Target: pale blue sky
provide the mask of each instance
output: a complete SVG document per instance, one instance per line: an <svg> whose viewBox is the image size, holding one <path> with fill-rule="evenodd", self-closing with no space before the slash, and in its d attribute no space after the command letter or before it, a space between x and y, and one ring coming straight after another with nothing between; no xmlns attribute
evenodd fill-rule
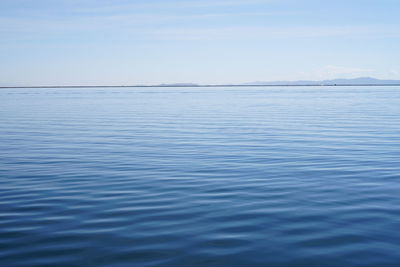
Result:
<svg viewBox="0 0 400 267"><path fill-rule="evenodd" d="M255 81L343 78L369 76L386 79L400 79L400 0L185 0L0 0L0 85L6 85L135 84L150 84L184 82L207 83L237 83Z"/></svg>

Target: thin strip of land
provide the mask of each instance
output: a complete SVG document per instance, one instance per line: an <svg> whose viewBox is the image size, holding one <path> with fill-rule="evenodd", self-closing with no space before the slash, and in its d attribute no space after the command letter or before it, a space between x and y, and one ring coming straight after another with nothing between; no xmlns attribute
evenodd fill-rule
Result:
<svg viewBox="0 0 400 267"><path fill-rule="evenodd" d="M167 87L165 88L172 87L196 87L200 88L209 87L298 87L321 86L325 87L334 86L342 86L340 87L349 86L400 86L400 83L396 84L222 84L214 85L216 84L204 85L54 85L48 86L50 85L42 86L0 86L0 89L7 89L40 88L158 88Z"/></svg>
<svg viewBox="0 0 400 267"><path fill-rule="evenodd" d="M151 85L31 85L25 86L21 85L9 86L1 85L0 88L106 88L110 87L117 88L125 87L132 88L139 87L137 88L160 87L274 87L278 86L282 87L295 86L400 86L400 80L384 80L368 77L358 77L360 78L344 79L321 80L319 81L309 80L287 81L262 81L245 83L235 84L207 84L185 83L167 83Z"/></svg>

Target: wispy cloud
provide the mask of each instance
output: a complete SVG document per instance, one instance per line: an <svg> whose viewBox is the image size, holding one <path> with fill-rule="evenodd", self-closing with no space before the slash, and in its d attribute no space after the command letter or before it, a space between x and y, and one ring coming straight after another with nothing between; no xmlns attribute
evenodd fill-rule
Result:
<svg viewBox="0 0 400 267"><path fill-rule="evenodd" d="M100 16L50 19L46 18L29 19L7 18L0 18L0 36L5 40L9 38L13 39L36 38L57 38L57 36L67 36L71 34L91 34L98 33L105 34L110 33L115 39L121 38L125 39L130 38L148 40L244 40L248 39L255 40L264 40L280 38L325 38L334 37L365 38L400 37L400 25L386 24L362 25L324 26L280 26L242 26L238 25L228 26L217 25L205 27L200 23L184 26L185 22L174 25L165 25L165 21L175 21L181 19L183 21L204 16L226 16L222 14L194 15L184 15L183 17L171 15L157 16L148 15L116 16ZM246 16L251 14L245 12L240 15Z"/></svg>
<svg viewBox="0 0 400 267"><path fill-rule="evenodd" d="M265 4L279 1L277 0L197 0L187 1L181 0L161 1L157 0L141 1L114 1L98 0L94 6L93 1L59 0L54 2L48 1L49 5L44 9L29 9L30 16L10 16L0 17L0 39L6 40L49 39L64 38L70 35L84 35L101 37L110 34L116 39L163 40L265 40L283 38L324 38L335 37L358 38L375 38L400 37L400 25L396 24L334 24L326 25L282 23L282 17L295 11L284 11L267 9ZM66 13L61 14L52 12L56 2L65 4L65 9L56 9ZM187 8L191 12L172 12L167 8L176 9ZM262 4L263 8L242 9L241 7L248 6ZM268 23L267 18L274 16L278 24ZM211 7L240 7L236 8L219 9ZM204 11L199 7L207 7Z"/></svg>
<svg viewBox="0 0 400 267"><path fill-rule="evenodd" d="M147 32L154 37L164 38L183 39L260 39L283 38L303 38L336 37L372 38L379 37L384 37L393 36L400 37L400 33L396 30L400 27L400 25L357 25L353 26L302 26L250 27L226 27L204 28L166 28Z"/></svg>
<svg viewBox="0 0 400 267"><path fill-rule="evenodd" d="M237 6L246 6L258 4L263 4L273 2L277 0L244 0L246 1L240 0L216 0L212 1L208 0L198 0L196 1L176 1L175 4L179 7L185 7L183 8L191 7L189 8L198 7L219 7L224 6L222 7Z"/></svg>
<svg viewBox="0 0 400 267"><path fill-rule="evenodd" d="M114 2L111 4L101 4L94 8L88 9L80 9L88 11L91 10L96 12L102 10L108 12L119 11L124 10L147 9L163 9L167 8L180 9L195 8L226 7L251 6L261 4L265 4L278 1L276 0L212 0L194 0L190 1L184 0L180 0L158 1L151 0L147 1L142 1L123 3L118 4Z"/></svg>
<svg viewBox="0 0 400 267"><path fill-rule="evenodd" d="M9 15L22 15L32 17L38 16L40 17L47 16L45 17L69 16L92 15L106 14L111 15L119 14L146 13L152 12L159 13L165 13L174 11L194 13L199 12L206 12L222 10L227 8L234 9L239 9L243 7L253 7L262 6L264 9L268 3L276 2L279 0L189 0L158 0L134 1L136 0L124 1L94 0L37 0L34 5L29 2L32 0L21 0L21 5L13 4L9 11ZM7 14L0 12L3 16Z"/></svg>

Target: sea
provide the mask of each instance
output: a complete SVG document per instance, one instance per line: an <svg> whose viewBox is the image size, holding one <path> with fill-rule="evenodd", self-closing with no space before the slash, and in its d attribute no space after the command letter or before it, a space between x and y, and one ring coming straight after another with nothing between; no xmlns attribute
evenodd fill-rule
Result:
<svg viewBox="0 0 400 267"><path fill-rule="evenodd" d="M0 266L295 266L400 266L400 86L269 86L265 87L182 87L158 88L154 87L43 88L12 88L0 90Z"/></svg>

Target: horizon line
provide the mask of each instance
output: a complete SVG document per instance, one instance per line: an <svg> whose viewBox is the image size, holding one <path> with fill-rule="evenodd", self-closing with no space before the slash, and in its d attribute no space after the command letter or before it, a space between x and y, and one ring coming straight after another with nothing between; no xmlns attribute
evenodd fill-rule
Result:
<svg viewBox="0 0 400 267"><path fill-rule="evenodd" d="M47 85L39 86L41 85L25 86L0 86L0 89L5 89L42 88L124 88L122 87L133 88L166 87L200 87L198 88L205 87L283 87L287 86L291 87L312 86L400 86L400 83L396 84L386 83L380 84L247 84L204 84L170 84L148 85Z"/></svg>

